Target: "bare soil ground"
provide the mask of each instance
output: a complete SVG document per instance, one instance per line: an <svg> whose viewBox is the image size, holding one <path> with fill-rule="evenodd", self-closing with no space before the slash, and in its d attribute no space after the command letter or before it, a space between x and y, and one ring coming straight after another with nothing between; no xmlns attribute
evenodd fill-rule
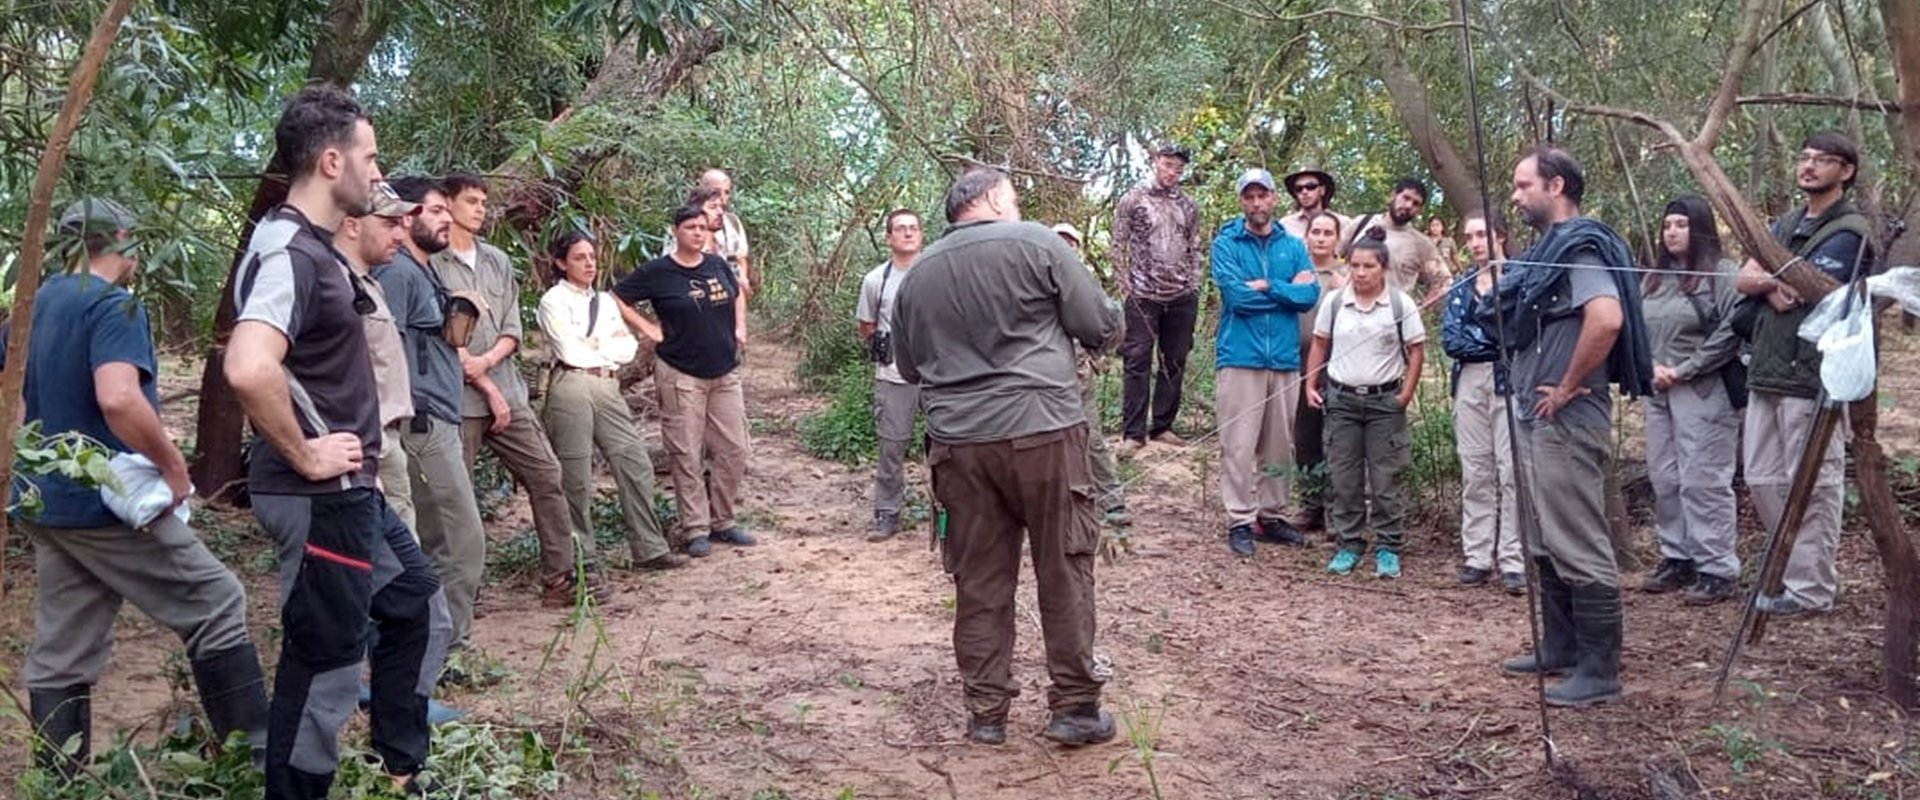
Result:
<svg viewBox="0 0 1920 800"><path fill-rule="evenodd" d="M524 581L487 588L476 643L511 672L497 687L445 698L484 721L536 729L566 744L567 797L774 798L1378 798L1901 797L1919 781L1911 722L1879 697L1880 571L1863 525L1850 521L1843 549L1844 596L1836 613L1776 624L1766 642L1745 652L1724 705L1710 706L1713 675L1737 619L1734 603L1699 611L1673 597L1629 593L1623 705L1549 715L1562 773L1546 770L1534 683L1500 675L1497 662L1527 646L1525 603L1488 587L1461 589L1452 580L1458 557L1452 522L1413 535L1402 581L1325 575L1326 542L1301 551L1264 547L1256 558L1239 562L1222 545L1211 448L1148 451L1130 498L1136 518L1132 553L1099 567L1100 653L1114 668L1107 704L1123 722L1118 742L1068 751L1043 740L1045 679L1030 573L1023 579L1015 670L1024 683L1005 747L969 746L949 642L953 595L921 528L882 545L864 543L869 472L813 459L800 449L794 425L825 402L798 390L789 349L763 342L748 357L748 400L756 444L743 507L763 546L720 549L691 568L659 576L615 572L616 597L587 618L541 610ZM117 654L95 697L97 726L150 737L182 703L177 639L131 610L121 620ZM277 641L271 556L243 513L200 517L250 585L256 628L270 647ZM1893 336L1882 436L1895 460L1920 455L1920 420L1907 405L1920 372L1912 363L1914 340ZM17 546L8 558L3 670L12 687L31 631L32 563ZM490 523L497 541L526 527L524 512ZM25 759L19 747L0 752L0 770L12 775ZM193 385L197 364L166 377L169 388ZM191 404L167 409L184 441Z"/></svg>

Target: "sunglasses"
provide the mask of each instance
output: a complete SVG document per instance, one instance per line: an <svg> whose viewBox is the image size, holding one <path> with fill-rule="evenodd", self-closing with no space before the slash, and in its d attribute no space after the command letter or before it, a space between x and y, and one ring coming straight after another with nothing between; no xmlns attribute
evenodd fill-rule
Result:
<svg viewBox="0 0 1920 800"><path fill-rule="evenodd" d="M1299 182L1294 184L1293 191L1297 192L1321 189L1323 184L1316 182Z"/></svg>

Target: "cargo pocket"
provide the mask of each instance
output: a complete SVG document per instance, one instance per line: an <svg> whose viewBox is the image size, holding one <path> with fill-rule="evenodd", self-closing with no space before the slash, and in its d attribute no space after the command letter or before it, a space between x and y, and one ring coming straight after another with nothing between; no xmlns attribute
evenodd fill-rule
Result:
<svg viewBox="0 0 1920 800"><path fill-rule="evenodd" d="M1090 451L1087 446L1087 428L1082 425L1062 430L1015 440L1012 445L1016 453L1049 445L1063 449L1065 492L1062 518L1063 552L1071 556L1091 556L1097 552L1100 538L1099 511L1099 491L1092 472Z"/></svg>

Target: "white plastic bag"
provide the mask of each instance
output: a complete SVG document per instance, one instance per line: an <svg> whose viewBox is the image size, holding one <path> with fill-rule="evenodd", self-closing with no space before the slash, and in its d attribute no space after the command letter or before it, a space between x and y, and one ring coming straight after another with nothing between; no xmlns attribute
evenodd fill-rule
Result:
<svg viewBox="0 0 1920 800"><path fill-rule="evenodd" d="M1872 395L1876 377L1876 355L1874 345L1873 317L1870 301L1849 290L1840 290L1832 294L1820 304L1839 296L1845 310L1844 316L1835 321L1821 333L1817 345L1822 354L1820 373L1822 384L1831 399L1840 402L1854 402Z"/></svg>
<svg viewBox="0 0 1920 800"><path fill-rule="evenodd" d="M114 514L131 527L142 530L159 518L172 502L172 493L156 466L145 455L124 452L115 455L108 463L123 491L116 491L114 487L102 486L99 490L102 500ZM190 510L186 502L173 506L173 513L183 524L190 521Z"/></svg>
<svg viewBox="0 0 1920 800"><path fill-rule="evenodd" d="M1897 301L1907 313L1920 315L1920 268L1910 267L1897 267L1866 279L1870 292L1874 297L1891 299Z"/></svg>
<svg viewBox="0 0 1920 800"><path fill-rule="evenodd" d="M1850 293L1847 286L1843 285L1838 289L1830 292L1818 302L1802 323L1798 330L1799 337L1810 344L1818 344L1826 331L1846 314L1853 304L1849 303Z"/></svg>

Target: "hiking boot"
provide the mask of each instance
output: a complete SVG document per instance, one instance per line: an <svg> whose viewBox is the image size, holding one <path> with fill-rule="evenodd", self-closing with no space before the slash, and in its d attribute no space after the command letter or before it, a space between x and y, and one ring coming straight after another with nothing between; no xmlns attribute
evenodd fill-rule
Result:
<svg viewBox="0 0 1920 800"><path fill-rule="evenodd" d="M1398 553L1390 550L1375 550L1376 577L1384 579L1392 579L1401 577L1401 565Z"/></svg>
<svg viewBox="0 0 1920 800"><path fill-rule="evenodd" d="M1595 583L1571 588L1572 612L1578 657L1574 672L1559 683L1544 690L1545 703L1553 706L1581 708L1621 700L1624 695L1619 673L1623 633L1623 615L1620 588Z"/></svg>
<svg viewBox="0 0 1920 800"><path fill-rule="evenodd" d="M1822 612L1828 609L1819 609L1806 605L1790 596L1781 596L1777 597L1763 595L1755 599L1756 609L1778 617L1792 617L1801 615L1811 612Z"/></svg>
<svg viewBox="0 0 1920 800"><path fill-rule="evenodd" d="M1054 713L1045 731L1046 737L1062 744L1070 746L1079 746L1102 743L1112 740L1116 734L1116 727L1110 714L1100 709L1097 704L1090 703Z"/></svg>
<svg viewBox="0 0 1920 800"><path fill-rule="evenodd" d="M1456 579L1459 584L1465 586L1475 586L1486 583L1492 574L1490 570L1469 566L1461 566L1456 574Z"/></svg>
<svg viewBox="0 0 1920 800"><path fill-rule="evenodd" d="M900 529L900 520L899 513L895 511L876 511L871 529L865 538L869 542L880 542L888 540L898 533Z"/></svg>
<svg viewBox="0 0 1920 800"><path fill-rule="evenodd" d="M1517 675L1532 675L1539 673L1558 676L1576 665L1578 645L1574 636L1571 593L1569 585L1562 581L1548 558L1535 558L1539 566L1541 605L1541 638L1539 652L1506 660L1500 666L1505 673Z"/></svg>
<svg viewBox="0 0 1920 800"><path fill-rule="evenodd" d="M1527 580L1523 571L1501 572L1501 580L1502 588L1508 595L1517 596L1522 596L1526 594Z"/></svg>
<svg viewBox="0 0 1920 800"><path fill-rule="evenodd" d="M1659 594L1684 589L1692 585L1697 577L1695 561L1687 559L1664 558L1648 578L1641 585L1641 591L1651 594Z"/></svg>
<svg viewBox="0 0 1920 800"><path fill-rule="evenodd" d="M566 608L574 606L582 597L582 583L572 572L550 578L544 585L541 596L541 605L546 608ZM584 594L598 605L605 602L611 594L606 587L590 577L584 583Z"/></svg>
<svg viewBox="0 0 1920 800"><path fill-rule="evenodd" d="M1167 430L1155 435L1151 437L1153 442L1173 447L1185 447L1187 442L1171 430Z"/></svg>
<svg viewBox="0 0 1920 800"><path fill-rule="evenodd" d="M712 549L709 537L705 535L691 537L687 542L685 550L687 555L693 558L702 558L710 555Z"/></svg>
<svg viewBox="0 0 1920 800"><path fill-rule="evenodd" d="M1705 573L1701 573L1695 583L1686 589L1683 595L1683 601L1686 605L1699 606L1712 605L1733 597L1738 592L1734 580Z"/></svg>
<svg viewBox="0 0 1920 800"><path fill-rule="evenodd" d="M1130 527L1134 521L1127 509L1123 505L1103 512L1103 522L1108 526L1118 528Z"/></svg>
<svg viewBox="0 0 1920 800"><path fill-rule="evenodd" d="M1328 564L1327 571L1333 574L1340 575L1350 574L1360 561L1361 553L1355 550L1343 549L1338 551Z"/></svg>
<svg viewBox="0 0 1920 800"><path fill-rule="evenodd" d="M1303 548L1306 544L1306 537L1286 520L1278 518L1259 518L1257 539L1262 542Z"/></svg>
<svg viewBox="0 0 1920 800"><path fill-rule="evenodd" d="M691 563L691 558L687 555L675 553L670 551L651 559L635 563L633 568L644 571L662 571L676 569L684 567Z"/></svg>
<svg viewBox="0 0 1920 800"><path fill-rule="evenodd" d="M51 772L70 782L77 776L90 756L91 730L91 686L83 683L57 689L29 689L30 716L33 733L33 763L35 767Z"/></svg>
<svg viewBox="0 0 1920 800"><path fill-rule="evenodd" d="M214 737L223 747L232 731L243 731L253 752L253 762L263 770L265 766L268 708L265 680L255 645L250 641L193 659L191 664L195 685Z"/></svg>
<svg viewBox="0 0 1920 800"><path fill-rule="evenodd" d="M1242 558L1247 558L1255 555L1255 536L1252 525L1241 524L1230 527L1228 534L1228 545L1233 554Z"/></svg>
<svg viewBox="0 0 1920 800"><path fill-rule="evenodd" d="M737 526L733 526L721 531L715 531L709 535L712 540L740 547L750 547L758 544L758 539Z"/></svg>
<svg viewBox="0 0 1920 800"><path fill-rule="evenodd" d="M967 731L968 739L976 743L990 745L1000 745L1006 742L1006 718L988 718L975 715L970 717Z"/></svg>

